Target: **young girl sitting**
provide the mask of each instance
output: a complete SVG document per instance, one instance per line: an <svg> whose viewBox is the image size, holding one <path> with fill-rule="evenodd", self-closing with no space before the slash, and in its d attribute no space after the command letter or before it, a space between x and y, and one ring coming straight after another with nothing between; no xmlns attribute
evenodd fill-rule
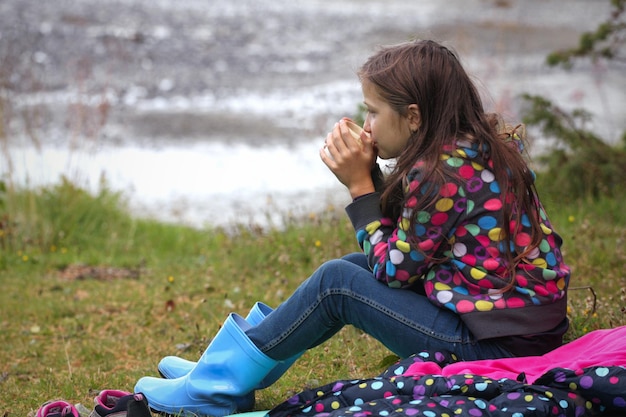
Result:
<svg viewBox="0 0 626 417"><path fill-rule="evenodd" d="M522 156L522 133L514 129L506 132L500 119L485 112L478 92L453 51L433 41L413 41L381 49L367 60L359 72L367 114L359 142L353 139L344 119L337 123L327 137L320 158L348 190L354 200L346 209L363 252L324 263L282 304L274 310L258 302L246 320L232 313L197 363L169 356L158 365L163 378L144 377L136 383L135 392L143 392L152 408L170 414L224 415L253 406L255 390L271 385L306 350L323 343L348 323L366 332L402 358L423 350L447 350L465 361L543 354L559 346L568 326L565 303L570 271L561 258L561 237L553 230L533 185L535 177ZM375 159L395 159L391 173L383 179Z"/></svg>

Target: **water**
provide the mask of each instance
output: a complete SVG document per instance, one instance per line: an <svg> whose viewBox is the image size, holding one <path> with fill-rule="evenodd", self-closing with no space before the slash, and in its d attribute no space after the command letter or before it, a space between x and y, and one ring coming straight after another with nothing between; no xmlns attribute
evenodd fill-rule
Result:
<svg viewBox="0 0 626 417"><path fill-rule="evenodd" d="M545 95L567 109L583 106L597 115L595 128L607 139L615 140L625 128L626 80L618 69L578 67L570 72L543 66L546 53L574 45L580 32L593 28L608 15L609 1L595 0L493 0L408 1L360 0L277 1L241 0L174 0L72 1L4 0L0 7L0 51L11 88L4 91L8 137L0 167L0 173L15 183L35 186L56 183L61 174L90 189L97 189L103 177L110 188L125 192L134 214L198 226L236 222L279 223L283 212L306 213L322 210L329 204L344 205L349 197L319 159L318 150L330 126L341 117L354 115L361 96L354 70L379 45L399 42L416 36L436 38L454 47L483 90L487 107L515 117L519 115L521 91ZM547 143L538 139L533 148L540 152Z"/></svg>

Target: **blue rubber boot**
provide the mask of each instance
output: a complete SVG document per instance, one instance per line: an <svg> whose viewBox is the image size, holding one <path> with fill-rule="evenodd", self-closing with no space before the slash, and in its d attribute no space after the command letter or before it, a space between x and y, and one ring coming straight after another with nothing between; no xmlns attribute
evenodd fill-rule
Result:
<svg viewBox="0 0 626 417"><path fill-rule="evenodd" d="M187 375L195 366L197 362L174 356L165 356L159 363L157 367L161 376L170 379L178 378ZM249 312L245 319L250 325L254 326L263 320L273 309L265 304L257 301ZM244 409L240 409L240 411L248 411ZM248 409L252 409L254 404Z"/></svg>
<svg viewBox="0 0 626 417"><path fill-rule="evenodd" d="M158 364L158 371L162 377L170 379L178 378L186 375L196 366L196 362L175 356L166 356ZM255 325L262 321L273 309L265 304L257 301L249 312L245 319L250 325ZM253 391L244 396L236 399L237 412L244 412L253 410L255 403L255 392Z"/></svg>
<svg viewBox="0 0 626 417"><path fill-rule="evenodd" d="M185 375L192 370L196 363L176 356L166 356L158 363L158 372L165 378L177 378ZM278 364L259 385L256 389L262 389L271 385L279 379L293 364L302 354L302 352L288 359L280 362ZM246 321L253 326L259 323L269 314L274 310L262 302L256 302L246 318ZM246 398L242 398L238 403L238 411L248 411L253 409L255 400L254 395L254 391Z"/></svg>
<svg viewBox="0 0 626 417"><path fill-rule="evenodd" d="M231 313L195 366L187 375L174 379L147 377L141 378L135 386L134 391L145 396L151 408L162 413L189 416L211 416L220 417L234 413L237 409L236 400L251 393L276 365L278 362L261 352L244 333L251 326L241 316Z"/></svg>

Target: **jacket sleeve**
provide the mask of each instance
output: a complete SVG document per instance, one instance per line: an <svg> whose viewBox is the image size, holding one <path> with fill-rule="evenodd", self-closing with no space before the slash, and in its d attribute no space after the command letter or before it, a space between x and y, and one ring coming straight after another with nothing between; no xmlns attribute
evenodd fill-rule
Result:
<svg viewBox="0 0 626 417"><path fill-rule="evenodd" d="M346 207L346 211L355 229L358 243L367 257L375 278L393 288L409 288L427 272L435 261L446 256L445 252L450 248L450 239L461 214L455 207L462 207L462 204L455 204L455 198L461 198L462 193L450 193L450 188L459 187L452 182L448 182L439 190L433 190L437 195L435 203L426 209L416 211L417 200L413 197L406 202L399 218L395 221L383 215L380 206L380 193L373 193L357 199ZM415 190L419 184L419 172L412 172L406 191ZM410 231L411 216L415 217L414 230ZM412 233L414 237L409 241Z"/></svg>

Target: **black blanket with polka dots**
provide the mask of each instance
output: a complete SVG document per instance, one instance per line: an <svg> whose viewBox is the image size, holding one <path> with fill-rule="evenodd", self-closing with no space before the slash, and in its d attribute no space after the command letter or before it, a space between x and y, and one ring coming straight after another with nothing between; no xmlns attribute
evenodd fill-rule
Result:
<svg viewBox="0 0 626 417"><path fill-rule="evenodd" d="M575 370L564 368L553 368L529 384L521 373L516 380L508 378L493 379L487 376L470 374L405 376L404 370L423 357L434 358L434 355L424 354L410 357L395 364L377 377L357 380L339 380L323 386L301 392L271 410L268 416L275 417L315 416L320 417L361 417L376 416L411 417L415 416L440 417L468 416L472 417L493 416L570 416L574 417L604 415L611 416L626 415L626 368L622 366L596 366ZM453 355L440 355L439 366L454 361Z"/></svg>

